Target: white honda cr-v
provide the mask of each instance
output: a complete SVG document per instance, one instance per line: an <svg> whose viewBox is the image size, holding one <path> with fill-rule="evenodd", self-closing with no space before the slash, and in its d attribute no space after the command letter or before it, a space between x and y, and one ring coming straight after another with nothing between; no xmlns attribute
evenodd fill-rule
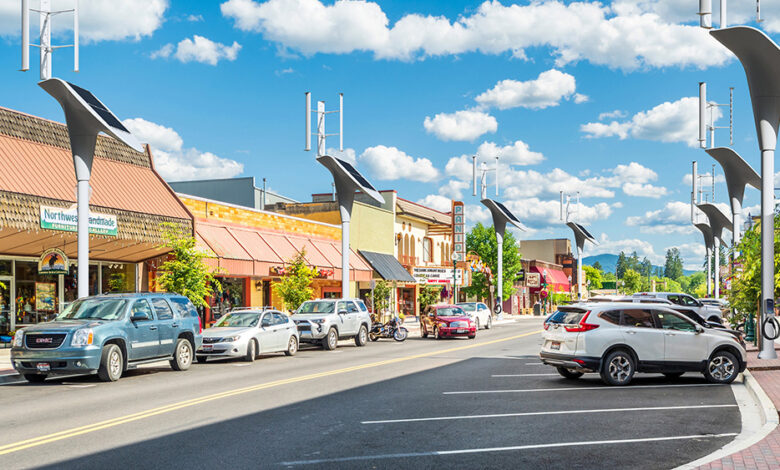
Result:
<svg viewBox="0 0 780 470"><path fill-rule="evenodd" d="M712 383L730 383L746 368L746 353L738 338L732 333L699 325L669 308L649 304L623 303L582 303L562 307L548 318L544 325L543 342L540 357L543 363L555 367L563 377L577 379L586 372L598 372L605 383L612 385L627 385L636 372L662 373L668 377L675 378L686 372L701 372Z"/></svg>

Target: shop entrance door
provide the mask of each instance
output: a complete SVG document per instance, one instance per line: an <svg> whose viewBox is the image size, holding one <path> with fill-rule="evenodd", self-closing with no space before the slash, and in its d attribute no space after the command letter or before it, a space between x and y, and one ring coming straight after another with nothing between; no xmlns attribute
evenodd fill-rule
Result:
<svg viewBox="0 0 780 470"><path fill-rule="evenodd" d="M13 276L0 276L0 335L6 335L13 330L15 325L14 318Z"/></svg>

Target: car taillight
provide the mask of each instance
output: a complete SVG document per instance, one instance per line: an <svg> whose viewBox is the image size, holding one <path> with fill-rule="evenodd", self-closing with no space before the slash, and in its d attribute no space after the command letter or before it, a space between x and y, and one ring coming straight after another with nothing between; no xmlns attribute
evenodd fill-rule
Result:
<svg viewBox="0 0 780 470"><path fill-rule="evenodd" d="M589 310L583 317L577 325L571 326L565 326L566 332L584 332L589 331L595 329L600 325L587 323L586 321L588 317L591 312Z"/></svg>
<svg viewBox="0 0 780 470"><path fill-rule="evenodd" d="M549 325L551 324L548 323L544 323L543 327L544 327L545 330L548 330L549 329Z"/></svg>

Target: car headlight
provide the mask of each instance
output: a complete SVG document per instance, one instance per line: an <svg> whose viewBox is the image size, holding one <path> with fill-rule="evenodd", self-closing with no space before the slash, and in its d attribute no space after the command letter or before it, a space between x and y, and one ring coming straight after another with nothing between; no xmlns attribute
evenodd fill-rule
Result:
<svg viewBox="0 0 780 470"><path fill-rule="evenodd" d="M13 340L13 347L22 347L23 345L23 341L24 331L20 330L15 333Z"/></svg>
<svg viewBox="0 0 780 470"><path fill-rule="evenodd" d="M89 328L84 329L80 329L75 331L72 338L71 343L72 346L85 346L93 344L93 330Z"/></svg>
<svg viewBox="0 0 780 470"><path fill-rule="evenodd" d="M323 324L325 321L325 319L314 319L309 321L313 322L311 323L319 324Z"/></svg>
<svg viewBox="0 0 780 470"><path fill-rule="evenodd" d="M239 340L240 338L241 337L237 335L235 336L227 337L223 337L222 340L222 342L234 342Z"/></svg>

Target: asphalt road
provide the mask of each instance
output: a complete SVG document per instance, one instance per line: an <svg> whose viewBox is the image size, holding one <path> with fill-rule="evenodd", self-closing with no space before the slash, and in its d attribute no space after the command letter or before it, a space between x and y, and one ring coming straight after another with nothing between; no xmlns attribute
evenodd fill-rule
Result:
<svg viewBox="0 0 780 470"><path fill-rule="evenodd" d="M0 386L0 414L2 421L0 464L4 469L37 467L64 468L419 468L671 468L703 456L728 443L740 429L740 414L729 386L710 386L696 373L671 381L657 375L639 376L630 388L605 387L594 374L570 382L537 361L540 321L526 320L480 332L476 340L426 340L411 338L402 343L384 340L359 349L349 342L332 353L310 348L291 358L280 355L267 356L251 365L236 361L196 364L183 374L161 366L132 371L116 383L104 384L91 377L51 380L42 385L13 384Z"/></svg>

